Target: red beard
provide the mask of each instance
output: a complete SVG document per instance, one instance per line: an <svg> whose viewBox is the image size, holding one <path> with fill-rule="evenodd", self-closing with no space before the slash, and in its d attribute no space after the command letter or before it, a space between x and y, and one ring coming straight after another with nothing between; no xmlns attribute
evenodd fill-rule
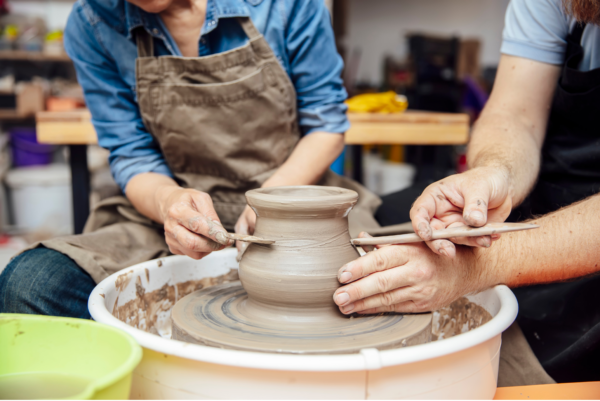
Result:
<svg viewBox="0 0 600 401"><path fill-rule="evenodd" d="M578 22L585 23L592 23L600 25L600 0L563 0L563 6L568 15L570 15L576 18Z"/></svg>

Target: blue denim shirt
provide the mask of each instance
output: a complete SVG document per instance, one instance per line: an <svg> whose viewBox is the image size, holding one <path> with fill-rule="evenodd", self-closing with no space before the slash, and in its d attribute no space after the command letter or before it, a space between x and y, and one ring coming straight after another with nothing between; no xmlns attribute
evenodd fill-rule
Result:
<svg viewBox="0 0 600 401"><path fill-rule="evenodd" d="M86 103L91 112L100 145L110 151L110 167L116 182L124 189L133 176L147 171L173 176L157 143L143 124L137 102L135 88L135 62L137 51L132 31L141 25L154 37L156 55L182 55L158 14L150 14L124 0L78 0L69 18L65 32L65 47L68 54L74 61L79 81L84 90ZM203 56L224 52L241 46L247 42L247 37L237 21L231 17L250 16L258 30L263 34L283 67L290 77L296 89L300 128L305 135L317 131L343 133L349 128L344 101L347 96L340 76L344 65L336 50L329 14L322 0L208 0L206 17L199 43L199 55Z"/></svg>

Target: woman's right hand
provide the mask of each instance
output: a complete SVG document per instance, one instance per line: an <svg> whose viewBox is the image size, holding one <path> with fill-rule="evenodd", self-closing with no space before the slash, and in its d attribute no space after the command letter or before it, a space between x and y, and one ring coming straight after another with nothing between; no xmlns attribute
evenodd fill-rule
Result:
<svg viewBox="0 0 600 401"><path fill-rule="evenodd" d="M224 248L234 243L225 237L226 231L223 227L215 210L210 196L206 193L191 189L186 189L179 187L169 186L161 188L158 202L158 206L164 226L166 242L171 252L178 255L186 255L197 260L202 258L210 253Z"/></svg>

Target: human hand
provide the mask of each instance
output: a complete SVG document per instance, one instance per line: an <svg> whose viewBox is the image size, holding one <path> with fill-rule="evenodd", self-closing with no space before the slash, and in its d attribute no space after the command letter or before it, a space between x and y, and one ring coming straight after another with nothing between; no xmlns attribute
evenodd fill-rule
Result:
<svg viewBox="0 0 600 401"><path fill-rule="evenodd" d="M377 250L371 252L343 266L338 273L339 283L346 284L336 290L333 297L341 312L345 314L357 313L370 314L385 312L418 313L436 310L467 294L483 290L495 284L494 279L481 266L477 266L473 248L462 247L455 258L442 257L432 253L423 242L414 244L377 246ZM360 238L371 237L367 234L361 233Z"/></svg>
<svg viewBox="0 0 600 401"><path fill-rule="evenodd" d="M186 255L194 259L200 259L212 252L233 244L233 242L224 236L225 230L222 226L213 205L212 200L208 194L196 190L170 186L158 191L160 195L158 202L159 208L164 224L166 242L171 252L178 255Z"/></svg>
<svg viewBox="0 0 600 401"><path fill-rule="evenodd" d="M436 254L452 257L456 254L456 249L453 243L478 247L489 247L493 241L499 239L500 235L476 237L456 238L449 240L431 240L433 230L449 228L465 225L480 227L488 223L505 221L512 209L512 192L508 172L501 168L481 167L470 170L464 173L453 175L428 186L423 193L415 202L410 212L413 227L416 232Z"/></svg>
<svg viewBox="0 0 600 401"><path fill-rule="evenodd" d="M256 213L247 205L236 223L234 229L236 234L245 234L250 235L254 234L256 219ZM236 241L236 246L238 250L238 254L241 256L249 244L249 243L240 241Z"/></svg>

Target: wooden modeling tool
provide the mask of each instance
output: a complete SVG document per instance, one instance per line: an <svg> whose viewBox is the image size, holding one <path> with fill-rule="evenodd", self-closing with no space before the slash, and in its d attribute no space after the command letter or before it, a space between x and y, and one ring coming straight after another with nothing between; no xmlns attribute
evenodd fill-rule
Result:
<svg viewBox="0 0 600 401"><path fill-rule="evenodd" d="M268 245L273 244L276 242L272 240L267 240L262 238L250 235L243 234L225 233L218 233L217 236L222 235L228 239L238 241Z"/></svg>
<svg viewBox="0 0 600 401"><path fill-rule="evenodd" d="M432 239L446 239L464 237L474 237L490 235L539 228L537 224L521 223L491 223L481 227L464 226L433 231ZM422 242L424 240L415 233L411 234L407 234L391 236L385 236L369 238L360 238L352 239L351 242L354 246L370 245L404 244Z"/></svg>

